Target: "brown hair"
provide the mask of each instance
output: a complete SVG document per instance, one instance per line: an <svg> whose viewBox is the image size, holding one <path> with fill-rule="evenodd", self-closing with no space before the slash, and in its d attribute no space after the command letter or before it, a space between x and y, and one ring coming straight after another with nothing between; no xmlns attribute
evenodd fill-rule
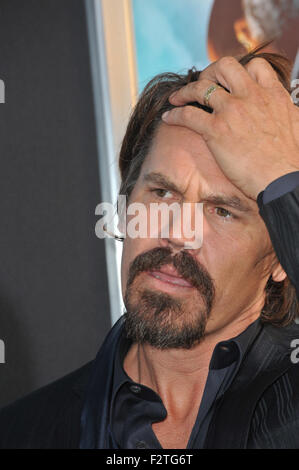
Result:
<svg viewBox="0 0 299 470"><path fill-rule="evenodd" d="M120 194L126 195L128 200L139 176L142 165L147 155L161 121L161 117L164 112L170 110L175 107L168 102L170 94L191 82L197 81L201 72L192 67L186 74L165 73L155 76L144 89L130 118L120 151L119 162L121 181ZM266 295L265 303L261 313L261 320L277 326L285 326L293 321L299 314L299 303L297 299L295 289L288 278L280 282L274 282L271 275L265 287ZM241 64L245 65L253 59L258 57L264 59L272 66L283 86L290 92L290 79L291 65L288 59L279 54L260 52L268 44L263 44L251 52L241 57L237 58ZM211 113L212 109L197 103L188 103Z"/></svg>

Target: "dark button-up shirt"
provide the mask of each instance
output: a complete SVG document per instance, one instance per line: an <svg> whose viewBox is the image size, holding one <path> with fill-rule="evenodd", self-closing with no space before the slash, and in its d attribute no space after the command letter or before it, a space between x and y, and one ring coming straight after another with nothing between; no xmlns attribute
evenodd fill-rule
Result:
<svg viewBox="0 0 299 470"><path fill-rule="evenodd" d="M151 389L141 384L132 381L123 368L124 359L132 343L126 339L124 331L119 341L114 367L113 388L110 410L110 436L115 447L123 449L130 449L143 448L158 449L162 448L152 429L152 423L164 420L167 415L166 409L159 395ZM202 399L194 426L191 433L187 447L188 449L202 448L213 412L214 401L227 390L239 368L242 361L261 328L260 320L258 319L239 335L231 340L219 342L214 349L210 363L208 375Z"/></svg>

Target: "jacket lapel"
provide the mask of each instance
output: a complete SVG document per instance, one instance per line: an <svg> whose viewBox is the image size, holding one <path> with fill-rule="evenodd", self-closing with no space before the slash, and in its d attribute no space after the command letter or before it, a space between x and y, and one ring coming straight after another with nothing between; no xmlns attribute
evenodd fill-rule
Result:
<svg viewBox="0 0 299 470"><path fill-rule="evenodd" d="M246 448L252 418L257 402L267 387L271 384L292 366L290 355L291 350L290 345L292 339L298 338L299 332L298 325L294 324L286 327L276 327L266 324L262 329L243 362L231 386L216 402L216 406L205 443L205 448L214 448L218 449L231 448Z"/></svg>

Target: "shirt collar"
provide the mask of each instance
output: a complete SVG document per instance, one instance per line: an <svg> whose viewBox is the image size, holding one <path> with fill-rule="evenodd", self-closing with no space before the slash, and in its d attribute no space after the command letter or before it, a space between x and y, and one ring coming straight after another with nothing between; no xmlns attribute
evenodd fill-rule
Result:
<svg viewBox="0 0 299 470"><path fill-rule="evenodd" d="M252 323L242 332L229 340L219 342L215 347L212 356L209 367L209 369L221 369L227 367L235 361L241 363L244 357L261 328L261 323L259 318ZM133 342L126 337L125 327L120 336L117 348L114 367L113 390L112 396L114 396L117 391L123 383L128 382L134 383L130 377L126 373L123 366L124 360L129 349L132 343Z"/></svg>
<svg viewBox="0 0 299 470"><path fill-rule="evenodd" d="M245 355L262 327L261 322L259 318L249 325L245 330L235 337L234 337L229 340L219 342L215 347L212 356L209 367L209 369L221 369L228 366L232 363L236 361L241 363Z"/></svg>

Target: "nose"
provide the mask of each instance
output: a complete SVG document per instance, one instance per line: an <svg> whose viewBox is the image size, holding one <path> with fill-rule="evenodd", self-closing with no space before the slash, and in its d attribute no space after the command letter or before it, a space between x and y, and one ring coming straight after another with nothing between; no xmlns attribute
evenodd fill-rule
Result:
<svg viewBox="0 0 299 470"><path fill-rule="evenodd" d="M166 248L170 248L173 253L174 254L175 254L184 249L185 249L184 242L178 239L176 239L168 237L166 238L165 236L164 238L160 237L159 240L159 246Z"/></svg>
<svg viewBox="0 0 299 470"><path fill-rule="evenodd" d="M161 221L159 228L159 244L163 247L168 247L172 249L172 251L177 252L183 250L193 250L194 254L201 248L203 240L203 203L183 203L180 207L180 211L169 212L168 220L165 222Z"/></svg>

